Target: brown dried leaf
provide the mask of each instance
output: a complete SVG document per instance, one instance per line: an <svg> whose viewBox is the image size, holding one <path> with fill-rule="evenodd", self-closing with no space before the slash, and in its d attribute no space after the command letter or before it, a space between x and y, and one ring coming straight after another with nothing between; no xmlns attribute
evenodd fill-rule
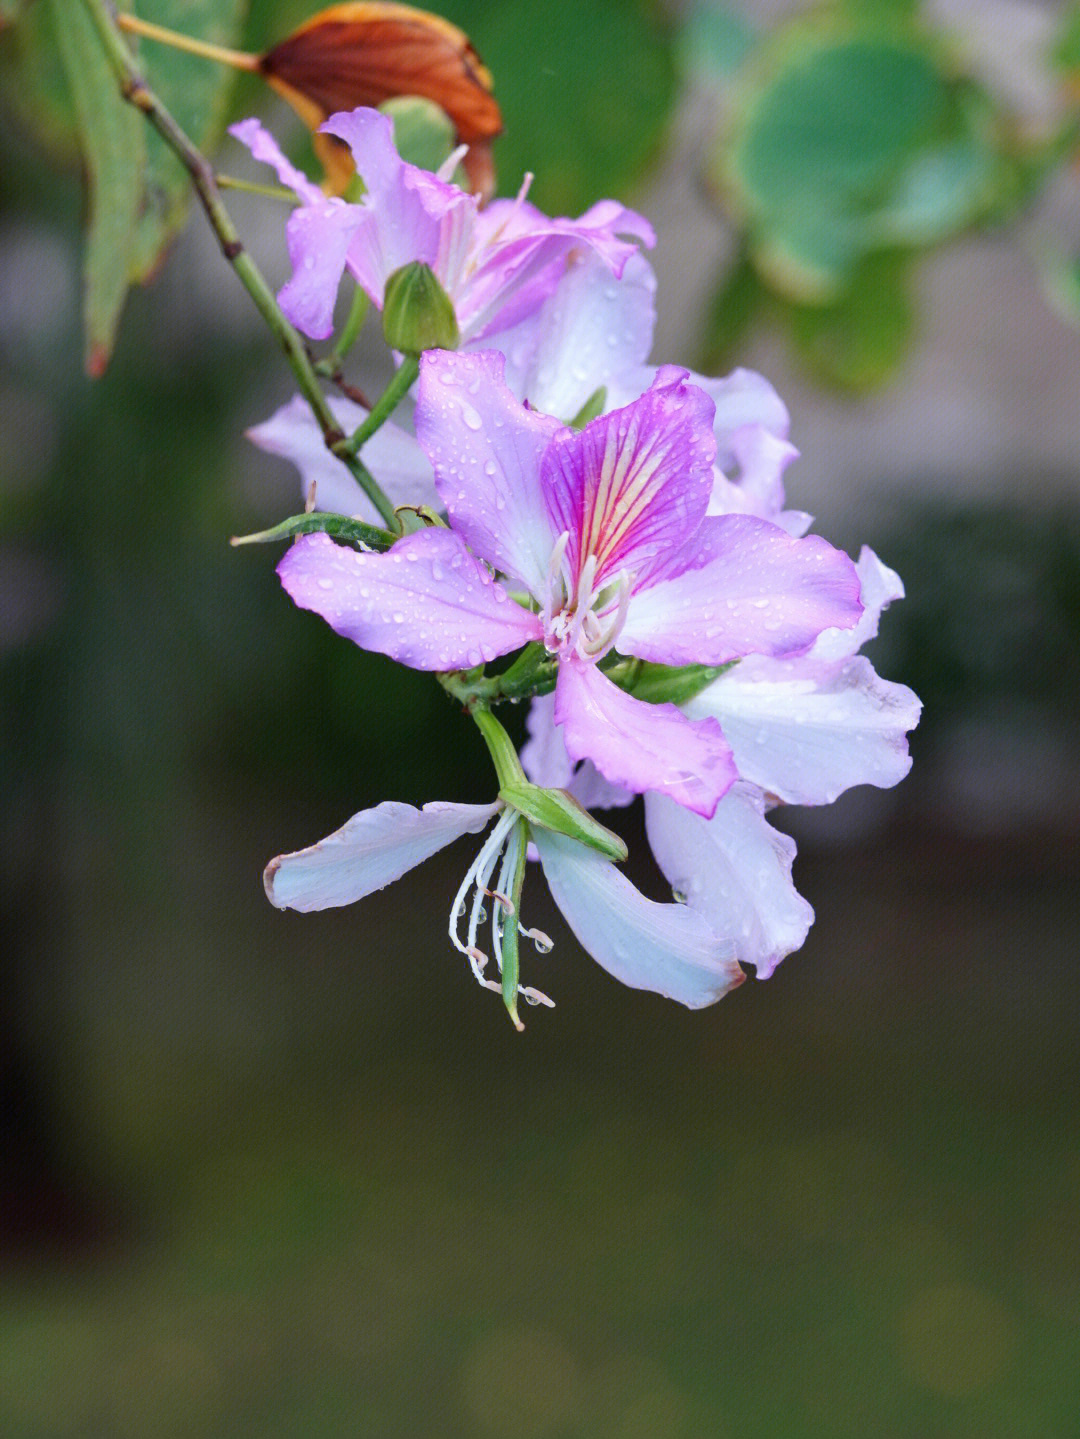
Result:
<svg viewBox="0 0 1080 1439"><path fill-rule="evenodd" d="M385 3L342 3L322 10L259 59L259 70L313 131L333 112L377 105L401 95L419 95L434 102L449 116L459 142L470 147L463 166L472 188L486 200L493 192L495 178L490 145L503 128L500 109L492 93L492 78L464 33L443 18L406 5ZM315 145L332 188L339 193L349 181L353 167L346 149L330 137L315 135Z"/></svg>

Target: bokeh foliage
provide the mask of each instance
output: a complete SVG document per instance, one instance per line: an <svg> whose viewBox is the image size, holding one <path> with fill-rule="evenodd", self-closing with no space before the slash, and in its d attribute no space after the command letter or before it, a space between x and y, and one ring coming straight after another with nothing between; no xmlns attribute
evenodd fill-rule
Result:
<svg viewBox="0 0 1080 1439"><path fill-rule="evenodd" d="M698 75L722 92L726 112L705 164L705 178L738 239L738 259L715 290L708 365L726 369L750 319L765 311L783 318L798 352L820 378L853 390L872 388L895 376L917 331L910 296L913 268L920 254L973 227L994 227L1016 217L1076 146L1077 118L1063 85L1063 110L1056 124L1037 132L967 68L957 37L932 27L917 4L868 5L826 3L757 35L723 7L699 6L691 27L705 42L681 51ZM1067 73L1071 53L1068 27L1045 61Z"/></svg>

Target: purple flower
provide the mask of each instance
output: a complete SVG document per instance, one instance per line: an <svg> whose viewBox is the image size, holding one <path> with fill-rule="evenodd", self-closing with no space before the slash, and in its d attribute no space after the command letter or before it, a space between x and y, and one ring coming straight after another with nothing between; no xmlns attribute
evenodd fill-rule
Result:
<svg viewBox="0 0 1080 1439"><path fill-rule="evenodd" d="M825 630L805 654L781 659L752 654L724 673L685 707L691 716L718 720L730 745L739 778L707 820L658 793L645 794L646 832L659 865L675 892L719 934L733 939L738 961L755 966L758 979L768 977L782 958L802 945L813 919L813 911L795 890L790 877L795 843L769 825L764 814L775 802L826 804L857 783L889 788L900 781L911 766L905 734L919 722L920 702L908 687L881 680L857 649L876 634L882 608L904 594L899 578L865 547L857 564L864 613L855 628ZM530 739L521 752L522 765L534 783L567 789L590 809L629 804L633 794L609 786L590 764L575 765L562 742L549 696L533 700L529 718Z"/></svg>
<svg viewBox="0 0 1080 1439"><path fill-rule="evenodd" d="M707 515L714 482L714 403L678 369L665 367L640 398L576 431L519 404L503 381L503 356L434 351L422 359L414 423L453 527L409 535L385 555L346 551L322 535L302 538L286 555L277 569L290 596L357 643L419 669L448 670L479 665L536 640L559 660L553 712L572 760L590 759L609 782L637 791L657 791L708 817L737 776L730 749L714 717L689 718L672 704L644 704L618 687L598 667L611 650L658 663L719 665L751 653L781 658L806 652L825 628L853 626L861 612L858 577L849 559L817 537L797 539L767 520L745 514Z"/></svg>
<svg viewBox="0 0 1080 1439"><path fill-rule="evenodd" d="M431 803L420 809L389 801L354 815L343 827L309 848L273 859L265 872L266 893L276 907L310 911L352 903L388 884L462 835L478 833L497 815L497 821L469 869L451 907L449 934L481 984L498 992L502 984L485 973L489 958L479 945L487 905L491 906L491 946L500 972L509 887L524 841L517 811L499 802L488 806ZM554 899L583 947L609 972L628 986L654 991L695 1009L712 1003L745 978L733 957L733 944L717 938L704 918L681 905L656 903L642 896L608 858L566 836L534 826L531 832ZM545 953L552 942L539 931L519 929ZM552 1003L545 995L528 987L518 990L531 1003Z"/></svg>
<svg viewBox="0 0 1080 1439"><path fill-rule="evenodd" d="M233 126L230 132L250 149L255 158L274 167L283 183L295 191L302 202L287 222L286 238L294 274L278 296L284 313L304 333L321 340L332 333L334 304L345 268L380 308L388 278L404 265L417 261L429 264L453 303L463 343L515 324L537 309L554 289L570 255L582 249L597 253L616 276L637 251L638 242L655 243L648 221L612 201L601 201L577 220L550 219L523 201L496 201L482 211L476 198L451 183L442 172L436 175L404 162L394 148L392 120L375 110L359 109L333 115L320 128L349 145L367 192L358 204L326 196L291 166L255 119Z"/></svg>

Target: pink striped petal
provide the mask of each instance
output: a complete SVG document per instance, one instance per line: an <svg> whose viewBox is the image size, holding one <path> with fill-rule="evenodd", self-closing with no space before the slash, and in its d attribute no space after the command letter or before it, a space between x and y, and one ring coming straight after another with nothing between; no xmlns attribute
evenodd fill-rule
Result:
<svg viewBox="0 0 1080 1439"><path fill-rule="evenodd" d="M591 760L608 781L636 792L657 791L706 816L711 816L718 802L737 776L730 749L716 720L690 720L673 704L647 704L623 692L594 666L571 657L561 661L555 694L555 722L561 726L566 749L572 760Z"/></svg>
<svg viewBox="0 0 1080 1439"><path fill-rule="evenodd" d="M556 532L569 531L568 559L578 574L589 555L597 557L596 579L599 584L625 570L633 576L636 589L682 545L687 534L696 530L705 514L711 490L715 441L712 431L713 404L702 391L686 383L687 371L665 366L646 393L626 407L593 420L580 432L564 431L555 437L544 458L541 475Z"/></svg>
<svg viewBox="0 0 1080 1439"><path fill-rule="evenodd" d="M338 633L360 645L417 669L441 671L485 663L542 636L539 617L517 605L467 549L459 536L445 529L429 529L403 538L386 554L362 553L335 544L326 534L299 538L281 560L277 571L287 592L299 606L320 614Z"/></svg>

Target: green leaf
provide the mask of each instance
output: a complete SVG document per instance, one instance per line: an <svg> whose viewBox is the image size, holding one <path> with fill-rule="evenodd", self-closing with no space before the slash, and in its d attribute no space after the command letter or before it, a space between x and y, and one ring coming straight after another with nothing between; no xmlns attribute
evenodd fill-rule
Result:
<svg viewBox="0 0 1080 1439"><path fill-rule="evenodd" d="M1067 72L1080 72L1080 4L1073 3L1066 8L1053 52L1053 59L1058 66Z"/></svg>
<svg viewBox="0 0 1080 1439"><path fill-rule="evenodd" d="M142 207L146 156L144 119L120 98L116 80L99 39L82 6L67 0L38 0L50 15L54 37L72 94L87 169L90 197L85 272L84 310L86 333L86 365L90 374L101 375L111 353L118 319L128 288L138 222Z"/></svg>
<svg viewBox="0 0 1080 1439"><path fill-rule="evenodd" d="M638 0L593 0L585 7L580 0L503 0L448 0L436 8L468 33L494 77L496 94L504 114L505 132L494 146L502 193L514 193L526 171L537 176L529 198L550 214L577 215L605 195L627 198L649 162L657 157L676 92L671 30L657 21L655 8Z"/></svg>
<svg viewBox="0 0 1080 1439"><path fill-rule="evenodd" d="M383 551L388 550L399 536L351 517L323 512L313 512L291 517L270 529L248 535L233 537L229 542L234 546L261 543L272 543L290 540L300 535L323 533L370 550Z"/></svg>
<svg viewBox="0 0 1080 1439"><path fill-rule="evenodd" d="M4 107L42 147L63 164L75 164L80 154L77 122L70 89L54 35L51 7L38 2L29 6L5 34L0 50L0 97Z"/></svg>
<svg viewBox="0 0 1080 1439"><path fill-rule="evenodd" d="M574 417L566 422L569 429L581 430L592 420L598 417L603 411L607 398L607 386L601 386L588 397Z"/></svg>
<svg viewBox="0 0 1080 1439"><path fill-rule="evenodd" d="M30 0L0 0L0 30L16 21L29 7Z"/></svg>
<svg viewBox="0 0 1080 1439"><path fill-rule="evenodd" d="M827 382L855 391L874 388L892 377L907 353L913 330L913 315L908 286L909 257L888 251L865 259L852 282L839 300L829 306L790 306L788 311L793 339L804 360Z"/></svg>
<svg viewBox="0 0 1080 1439"><path fill-rule="evenodd" d="M734 263L721 279L709 304L704 349L698 368L709 374L724 373L735 364L742 343L752 323L759 314L768 295L761 278L751 259L748 247L744 245Z"/></svg>
<svg viewBox="0 0 1080 1439"><path fill-rule="evenodd" d="M902 19L902 6L890 22L836 12L827 22L794 22L763 52L755 72L737 98L731 135L714 156L712 175L742 225L754 262L773 288L797 302L827 305L837 301L866 255L889 248L929 245L953 233L991 207L1004 180L990 102L973 84L957 79L936 41Z"/></svg>
<svg viewBox="0 0 1080 1439"><path fill-rule="evenodd" d="M26 37L25 54L33 59L36 46L58 56L71 98L72 116L86 166L89 194L84 306L87 367L92 374L102 373L112 352L119 317L130 283L147 278L159 264L165 249L184 220L191 188L185 169L138 112L124 101L98 36L82 5L74 0L40 0L18 28L35 18L38 26ZM222 133L233 74L218 64L146 40L136 58L148 84L199 148L212 148ZM144 0L141 17L222 45L236 42L248 0ZM48 65L37 64L38 92L49 99L53 85ZM53 103L46 123L61 135L66 118L62 103Z"/></svg>
<svg viewBox="0 0 1080 1439"><path fill-rule="evenodd" d="M128 39L148 84L194 144L205 153L214 151L223 134L235 73L219 63L178 51L156 41ZM169 243L184 223L192 192L185 168L155 132L146 134L145 192L135 240L129 279L143 281L157 268ZM238 43L249 0L139 0L138 17L196 38L228 48Z"/></svg>
<svg viewBox="0 0 1080 1439"><path fill-rule="evenodd" d="M694 698L724 673L734 667L735 661L719 666L693 665L682 667L675 667L647 662L642 663L627 688L634 697L649 703L671 703L682 705Z"/></svg>
<svg viewBox="0 0 1080 1439"><path fill-rule="evenodd" d="M379 108L393 120L395 149L407 162L429 171L437 171L454 150L455 132L453 123L441 108L430 100L414 96L404 96L385 101Z"/></svg>
<svg viewBox="0 0 1080 1439"><path fill-rule="evenodd" d="M698 0L684 24L678 42L678 56L682 70L704 74L707 78L724 79L734 74L753 49L757 38L757 32L746 16L734 8L726 5L715 6Z"/></svg>

